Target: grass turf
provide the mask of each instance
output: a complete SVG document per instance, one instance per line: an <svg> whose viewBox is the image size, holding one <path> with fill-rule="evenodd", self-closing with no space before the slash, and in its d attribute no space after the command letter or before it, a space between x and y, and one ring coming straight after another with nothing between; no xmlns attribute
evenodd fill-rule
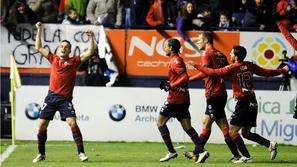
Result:
<svg viewBox="0 0 297 167"><path fill-rule="evenodd" d="M168 162L160 163L159 160L166 152L165 145L161 143L143 142L85 142L85 150L89 158L89 161L84 163L79 161L76 151L76 147L73 141L48 141L46 147L46 161L35 164L32 163L32 159L36 156L37 150L37 145L36 141L16 141L17 146L14 152L2 164L3 167L14 167L18 166L23 167L33 167L37 166L48 167L99 167L97 166L104 167L183 167L196 166L196 165L208 167L213 166L225 167L230 166L237 166L240 164L233 164L228 161L232 156L226 145L222 144L207 144L206 149L210 152L210 156L204 164L196 164L185 158L182 153L186 150L191 150L194 146L190 143L180 143L180 145L185 145L186 149L177 149L179 157ZM258 166L267 167L275 167L277 166L282 167L297 166L297 154L295 146L279 145L279 153L275 161L270 161L270 156L267 148L260 146L253 147L252 145L248 145L248 148L253 158L253 163L243 165L246 167ZM1 151L9 145L10 141L1 140ZM176 142L174 146L179 146Z"/></svg>

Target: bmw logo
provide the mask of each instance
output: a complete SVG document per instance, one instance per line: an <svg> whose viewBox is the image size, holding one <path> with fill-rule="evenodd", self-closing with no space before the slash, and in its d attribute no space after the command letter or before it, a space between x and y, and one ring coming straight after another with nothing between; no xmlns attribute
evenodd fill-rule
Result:
<svg viewBox="0 0 297 167"><path fill-rule="evenodd" d="M112 105L109 111L109 115L112 120L115 121L120 121L124 119L126 114L126 110L125 109L122 105L118 104L114 104L116 105Z"/></svg>
<svg viewBox="0 0 297 167"><path fill-rule="evenodd" d="M39 104L35 103L31 103L27 105L25 109L25 114L27 117L28 118L31 120L35 120L39 118L39 116L41 108Z"/></svg>

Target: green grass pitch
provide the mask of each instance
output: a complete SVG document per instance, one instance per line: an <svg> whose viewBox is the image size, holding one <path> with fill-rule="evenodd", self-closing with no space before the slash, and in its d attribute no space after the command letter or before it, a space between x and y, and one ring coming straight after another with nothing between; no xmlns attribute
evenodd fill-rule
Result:
<svg viewBox="0 0 297 167"><path fill-rule="evenodd" d="M36 156L37 150L37 145L36 141L16 141L17 146L13 153L3 162L1 166L6 167L88 167L182 167L201 166L208 167L219 166L217 167L238 166L243 165L246 167L253 167L257 166L266 167L284 167L297 166L297 146L279 145L279 150L277 158L273 161L270 160L270 156L267 148L260 146L256 146L248 145L248 148L253 158L253 163L245 164L233 164L228 161L232 156L226 145L222 144L207 144L206 149L210 152L210 156L204 164L196 164L187 159L183 155L183 151L193 149L193 144L189 143L174 143L175 146L184 145L186 149L177 149L179 157L168 162L160 163L159 160L166 152L164 143L146 142L85 142L85 150L90 160L86 162L80 162L77 155L75 143L71 141L48 141L46 147L46 160L37 164L32 164L32 159ZM7 148L11 141L1 140L1 154Z"/></svg>

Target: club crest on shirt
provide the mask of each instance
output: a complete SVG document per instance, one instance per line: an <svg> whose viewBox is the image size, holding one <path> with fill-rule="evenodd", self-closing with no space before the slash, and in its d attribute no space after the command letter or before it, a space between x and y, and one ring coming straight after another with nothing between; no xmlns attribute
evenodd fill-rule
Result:
<svg viewBox="0 0 297 167"><path fill-rule="evenodd" d="M174 59L173 61L175 64L179 64L179 63L178 59Z"/></svg>
<svg viewBox="0 0 297 167"><path fill-rule="evenodd" d="M245 64L244 66L240 66L240 70L246 70L247 68L247 66Z"/></svg>

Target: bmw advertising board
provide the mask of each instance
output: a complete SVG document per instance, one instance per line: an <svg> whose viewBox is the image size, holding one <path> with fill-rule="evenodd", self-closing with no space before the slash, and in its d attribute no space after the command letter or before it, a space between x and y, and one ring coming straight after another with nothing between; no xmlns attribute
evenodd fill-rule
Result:
<svg viewBox="0 0 297 167"><path fill-rule="evenodd" d="M77 121L83 134L85 140L92 141L162 141L156 124L159 112L167 97L167 93L162 91L158 88L141 88L113 87L109 88L101 87L75 87L73 103L77 117ZM257 127L252 130L269 139L277 141L279 143L297 145L296 134L297 125L296 120L292 118L294 111L296 91L256 91L258 106L258 112ZM25 140L36 140L36 135L38 124L38 117L40 108L47 93L48 86L23 86L17 91L16 98L16 139ZM193 126L197 132L201 132L202 118L206 107L204 93L204 89L190 89L191 103L190 110ZM73 140L73 139L66 122L60 120L59 112L58 111L48 127L48 140ZM170 119L167 124L171 133L172 141L176 142L189 141L191 140L183 130L179 122L175 119ZM228 89L228 99L225 110L228 119L232 115L236 102L232 97L232 92ZM212 143L223 143L222 135L212 135L209 140ZM222 134L217 126L213 126L212 134Z"/></svg>

